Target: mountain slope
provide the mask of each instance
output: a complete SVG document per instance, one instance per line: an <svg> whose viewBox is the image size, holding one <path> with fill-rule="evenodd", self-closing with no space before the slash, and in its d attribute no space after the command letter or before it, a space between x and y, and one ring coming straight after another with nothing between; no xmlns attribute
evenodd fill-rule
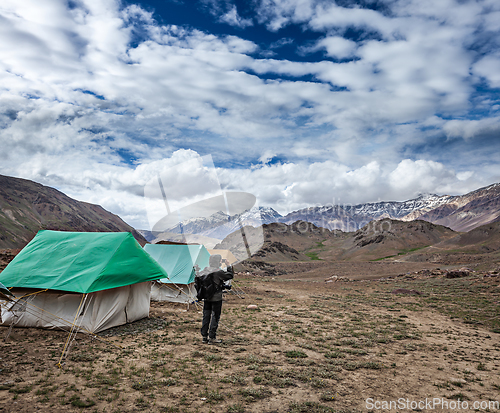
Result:
<svg viewBox="0 0 500 413"><path fill-rule="evenodd" d="M335 232L324 228L317 227L313 224L301 220L290 225L279 223L265 224L261 227L256 228L251 226L244 227L244 231L248 246L252 251L259 247L262 240L261 234L264 233L264 243L258 251L252 255L252 259L262 261L270 262L303 260L310 260L310 257L306 255L306 252L327 240L342 235L340 231ZM234 232L227 236L215 249L229 249L239 260L247 258L248 254L243 240L239 232Z"/></svg>
<svg viewBox="0 0 500 413"><path fill-rule="evenodd" d="M292 212L283 217L280 221L289 224L298 220L308 221L318 226L330 229L339 229L345 232L353 232L363 227L373 220L388 218L408 221L417 219L423 214L449 202L454 197L450 196L441 196L429 194L425 195L420 195L418 198L402 202L394 202L388 201L373 203L369 203L354 205L337 205L329 207L316 207L308 208Z"/></svg>
<svg viewBox="0 0 500 413"><path fill-rule="evenodd" d="M315 207L294 211L281 218L280 222L289 224L299 220L310 222L318 226L330 229L340 229L345 232L352 232L361 228L373 220L378 220L387 218L405 221L423 220L448 227L456 231L468 231L480 226L500 219L500 184L494 184L460 196L451 196L447 195L441 196L429 194L421 195L414 199L402 202L382 202L353 205L342 205Z"/></svg>
<svg viewBox="0 0 500 413"><path fill-rule="evenodd" d="M351 234L340 244L332 246L334 250L321 254L320 257L325 259L348 260L371 260L403 254L445 241L457 235L456 232L446 227L421 220L417 220L408 222L404 221L386 219L382 221L374 222Z"/></svg>
<svg viewBox="0 0 500 413"><path fill-rule="evenodd" d="M221 239L245 226L257 227L263 224L277 223L290 224L299 221L310 222L316 226L332 230L339 229L344 232L355 232L374 220L391 219L406 221L423 220L448 227L456 231L468 231L477 227L500 219L500 184L494 184L460 196L424 194L414 199L401 202L386 201L353 205L342 205L311 207L291 212L283 216L271 208L262 207L254 208L239 215L229 216L225 212L220 211L208 217L196 218L184 221L166 231L173 233L195 234L217 239ZM153 234L152 239L160 234Z"/></svg>
<svg viewBox="0 0 500 413"><path fill-rule="evenodd" d="M403 254L448 240L456 236L456 232L446 227L419 220L409 222L386 219L382 221L374 221L356 232L346 233L339 231L331 231L300 220L292 225L280 224L269 224L262 227L265 241L260 250L253 254L250 261L263 261L267 263L319 260L332 262L345 261L368 261ZM215 248L230 249L236 257L245 258L245 247L238 234L230 234ZM252 227L246 227L247 237L251 246L252 232L259 230Z"/></svg>
<svg viewBox="0 0 500 413"><path fill-rule="evenodd" d="M117 216L107 211L100 206L75 200L55 189L28 180L0 175L0 248L22 248L31 240L38 230L43 229L86 232L131 232L137 241L143 246L146 242L145 238Z"/></svg>
<svg viewBox="0 0 500 413"><path fill-rule="evenodd" d="M453 197L449 202L434 209L421 216L420 219L446 226L460 232L465 232L500 219L500 184L494 184L487 187L479 189L462 196Z"/></svg>
<svg viewBox="0 0 500 413"><path fill-rule="evenodd" d="M480 226L468 232L460 234L437 245L435 247L452 249L453 248L462 249L469 252L486 253L500 250L500 219L498 221Z"/></svg>

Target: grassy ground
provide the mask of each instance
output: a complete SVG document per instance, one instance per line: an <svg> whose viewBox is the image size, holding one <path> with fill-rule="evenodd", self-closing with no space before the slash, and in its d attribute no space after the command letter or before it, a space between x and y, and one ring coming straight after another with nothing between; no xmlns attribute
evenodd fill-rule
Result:
<svg viewBox="0 0 500 413"><path fill-rule="evenodd" d="M1 343L0 411L9 411L169 412L343 412L368 411L366 399L382 401L399 400L419 401L428 398L474 401L500 400L499 279L476 278L378 281L341 283L295 282L273 278L236 278L237 283L246 293L244 300L230 294L224 304L219 337L223 339L222 345L203 345L199 333L201 314L196 307L169 303L152 303L151 318L102 334L102 341L79 335L61 369L56 366L67 335L63 332L31 329L16 329L8 340ZM421 295L399 295L390 293L397 288L416 289ZM259 310L247 310L247 304L258 304Z"/></svg>

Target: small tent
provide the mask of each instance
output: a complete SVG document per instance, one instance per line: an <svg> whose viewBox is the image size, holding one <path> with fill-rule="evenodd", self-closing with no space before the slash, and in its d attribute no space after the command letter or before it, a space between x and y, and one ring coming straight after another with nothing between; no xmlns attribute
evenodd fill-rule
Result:
<svg viewBox="0 0 500 413"><path fill-rule="evenodd" d="M203 245L182 245L146 244L144 248L164 269L168 274L168 278L163 278L153 283L151 289L151 299L155 301L165 301L187 303L191 303L196 300L196 291L194 287L195 271L194 267L197 266L201 270L208 266L210 254Z"/></svg>
<svg viewBox="0 0 500 413"><path fill-rule="evenodd" d="M3 325L10 325L26 327L58 328L69 329L76 326L79 330L94 333L149 316L151 281L169 276L164 269L144 251L130 233L91 233L48 231L39 231L33 239L9 264L0 274L0 280L15 296L14 301L2 301L1 317Z"/></svg>

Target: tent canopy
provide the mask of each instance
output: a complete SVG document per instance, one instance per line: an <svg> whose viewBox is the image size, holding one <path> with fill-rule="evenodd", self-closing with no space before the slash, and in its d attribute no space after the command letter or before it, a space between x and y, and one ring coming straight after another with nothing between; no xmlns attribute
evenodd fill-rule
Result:
<svg viewBox="0 0 500 413"><path fill-rule="evenodd" d="M210 255L207 250L203 245L173 245L151 244L146 244L144 248L164 269L169 274L168 279L164 278L159 281L167 284L170 283L186 285L194 282L195 276L194 265L198 265L201 270L208 266Z"/></svg>
<svg viewBox="0 0 500 413"><path fill-rule="evenodd" d="M76 232L68 232L41 230L33 239L11 262L0 274L0 281L8 287L14 287L58 290L82 293L89 293L149 281L157 280L168 276L166 271L144 251L134 238L131 233L125 232L114 233Z"/></svg>

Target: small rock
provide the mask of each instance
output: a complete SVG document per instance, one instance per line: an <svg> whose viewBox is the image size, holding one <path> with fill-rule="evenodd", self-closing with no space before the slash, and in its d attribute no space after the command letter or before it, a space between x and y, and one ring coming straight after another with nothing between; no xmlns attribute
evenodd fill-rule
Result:
<svg viewBox="0 0 500 413"><path fill-rule="evenodd" d="M448 271L445 276L447 278L458 278L465 277L469 275L469 272L467 271L453 270L455 271Z"/></svg>
<svg viewBox="0 0 500 413"><path fill-rule="evenodd" d="M456 383L465 384L468 382L464 379L460 378L450 378L448 381L451 383Z"/></svg>

